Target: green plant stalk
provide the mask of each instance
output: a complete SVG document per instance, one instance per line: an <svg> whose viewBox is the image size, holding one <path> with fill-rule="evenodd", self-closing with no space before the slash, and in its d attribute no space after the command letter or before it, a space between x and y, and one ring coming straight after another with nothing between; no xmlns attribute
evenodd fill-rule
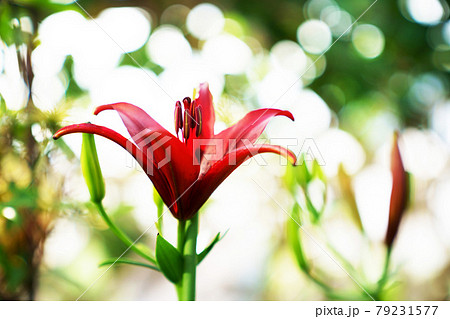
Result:
<svg viewBox="0 0 450 319"><path fill-rule="evenodd" d="M322 279L320 275L313 273L312 268L305 254L304 249L302 244L302 240L299 232L299 228L301 228L300 213L298 209L299 206L294 205L291 218L287 223L287 238L296 259L298 266L305 276L320 288L326 296L332 299L337 300L343 300L354 299L352 296L334 292L332 287L327 284L325 280Z"/></svg>
<svg viewBox="0 0 450 319"><path fill-rule="evenodd" d="M183 255L186 226L186 222L183 220L179 220L178 222L177 243L177 247L180 253ZM183 294L182 285L183 281L181 280L180 282L175 285L177 293L178 298L180 301L183 300Z"/></svg>
<svg viewBox="0 0 450 319"><path fill-rule="evenodd" d="M152 257L147 254L137 247L133 241L114 224L107 214L101 202L93 202L101 216L108 226L113 233L128 247L134 251L139 255L149 261L155 265L156 265L156 260Z"/></svg>
<svg viewBox="0 0 450 319"><path fill-rule="evenodd" d="M298 231L299 226L297 224L294 220L288 220L287 228L287 232L288 240L290 243L291 247L296 259L298 265L301 270L306 273L309 273L309 265L304 255L303 249L301 244L300 241L300 237Z"/></svg>
<svg viewBox="0 0 450 319"><path fill-rule="evenodd" d="M194 301L196 294L196 278L197 256L196 245L197 247L198 225L198 212L194 217L186 222L183 251L183 273L181 281L179 300L188 301Z"/></svg>
<svg viewBox="0 0 450 319"><path fill-rule="evenodd" d="M302 272L312 281L321 288L323 289L326 294L330 293L331 289L328 285L318 278L312 274L311 267L305 255L300 236L299 231L299 224L294 220L299 218L299 213L294 207L293 214L292 219L288 220L287 229L287 236L299 267Z"/></svg>
<svg viewBox="0 0 450 319"><path fill-rule="evenodd" d="M159 194L154 187L153 193L153 197L155 205L156 203L157 209L157 217L156 226L160 235L163 235L163 221L164 205L162 200Z"/></svg>
<svg viewBox="0 0 450 319"><path fill-rule="evenodd" d="M393 246L388 246L386 252L385 262L382 274L378 283L375 295L377 300L378 298L379 300L379 296L383 289L388 279L389 275L389 267L391 259L392 247Z"/></svg>

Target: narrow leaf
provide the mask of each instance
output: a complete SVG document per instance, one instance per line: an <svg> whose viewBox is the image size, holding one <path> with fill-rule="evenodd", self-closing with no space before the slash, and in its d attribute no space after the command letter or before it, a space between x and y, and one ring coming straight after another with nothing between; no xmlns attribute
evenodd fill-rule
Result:
<svg viewBox="0 0 450 319"><path fill-rule="evenodd" d="M288 219L287 224L287 239L290 246L293 252L299 267L308 274L309 271L309 265L304 255L302 244L299 232L299 228L302 224L300 218L300 207L296 202L292 210L291 218Z"/></svg>
<svg viewBox="0 0 450 319"><path fill-rule="evenodd" d="M291 165L287 165L286 167L286 171L284 177L284 182L286 187L289 191L291 194L295 196L296 192L297 182L296 176L295 175L297 171L296 168L298 168Z"/></svg>
<svg viewBox="0 0 450 319"><path fill-rule="evenodd" d="M220 236L220 233L217 234L213 240L197 257L197 264L201 264L200 263L209 253L216 244L225 236L227 232L224 232L226 233L222 236Z"/></svg>
<svg viewBox="0 0 450 319"><path fill-rule="evenodd" d="M316 159L313 162L312 170L312 174L314 178L318 178L320 180L325 184L327 183L327 180L322 168L319 164Z"/></svg>
<svg viewBox="0 0 450 319"><path fill-rule="evenodd" d="M116 260L118 259L109 259L99 264L99 267L108 266L108 265L117 264L126 264L140 266L152 269L158 271L160 271L158 267L148 264L135 261L134 260L122 259Z"/></svg>
<svg viewBox="0 0 450 319"><path fill-rule="evenodd" d="M307 165L305 155L302 155L302 160L299 165L295 167L297 183L304 189L306 188L308 183L310 182L312 177Z"/></svg>
<svg viewBox="0 0 450 319"><path fill-rule="evenodd" d="M178 250L167 241L160 235L158 234L156 242L156 251L155 249L156 260L161 271L165 276L169 280L174 283L178 283L182 278L183 266L183 260L182 256Z"/></svg>

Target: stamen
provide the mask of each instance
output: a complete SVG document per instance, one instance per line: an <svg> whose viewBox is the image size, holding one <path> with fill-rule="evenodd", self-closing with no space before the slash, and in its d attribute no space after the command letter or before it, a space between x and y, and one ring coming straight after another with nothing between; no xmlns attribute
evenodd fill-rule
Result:
<svg viewBox="0 0 450 319"><path fill-rule="evenodd" d="M195 110L195 120L197 124L196 127L196 137L199 137L200 133L201 135L202 127L202 119L201 106L197 106Z"/></svg>
<svg viewBox="0 0 450 319"><path fill-rule="evenodd" d="M183 100L184 109L187 110L191 110L191 99L189 97L185 97Z"/></svg>
<svg viewBox="0 0 450 319"><path fill-rule="evenodd" d="M191 109L191 117L190 126L193 130L196 126L197 122L195 116L196 116L195 111L196 113L196 100L192 101L190 111Z"/></svg>
<svg viewBox="0 0 450 319"><path fill-rule="evenodd" d="M190 128L189 123L190 125L190 120L191 114L190 116L190 111L189 109L185 109L184 114L184 120L183 135L185 140L187 141L189 137L190 133Z"/></svg>
<svg viewBox="0 0 450 319"><path fill-rule="evenodd" d="M181 128L182 131L183 127L183 122L182 113L181 102L179 101L177 101L175 107L174 115L175 127L175 131L178 137L178 133Z"/></svg>

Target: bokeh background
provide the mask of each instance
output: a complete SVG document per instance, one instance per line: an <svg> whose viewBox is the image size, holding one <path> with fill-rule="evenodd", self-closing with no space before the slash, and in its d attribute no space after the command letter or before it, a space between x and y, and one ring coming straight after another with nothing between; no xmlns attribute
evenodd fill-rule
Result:
<svg viewBox="0 0 450 319"><path fill-rule="evenodd" d="M94 106L121 101L136 104L173 132L173 101L192 95L192 89L205 80L210 84L217 112L216 132L235 122L250 110L266 106L290 110L297 120L273 119L264 136L297 152L321 156L328 188L322 225L308 228L315 240L305 238L304 245L313 264L325 271L337 289L358 290L357 286L323 249L346 257L365 283L379 279L384 260L383 239L387 228L389 199L392 183L389 167L389 151L394 130L401 131L400 145L406 169L413 175L413 199L403 219L393 252L394 284L385 299L448 299L450 290L450 159L450 98L449 94L450 46L449 4L442 0L355 1L345 0L295 0L190 1L107 1L19 0L1 2L0 52L0 299L75 300L95 281L82 298L90 300L176 300L175 289L158 273L132 266L115 266L101 276L105 269L97 266L106 259L118 256L127 248L116 239L89 204L89 194L79 167L81 135L72 135L54 143L50 136L63 125L89 121L112 128L128 136L118 116L112 112L93 117ZM200 224L199 247L205 247L217 232L229 232L198 268L198 300L320 300L325 298L320 289L301 274L285 241L285 226L293 201L284 183L285 165L277 156L269 155L250 161L230 176L216 191L203 210ZM134 239L157 220L152 185L126 152L106 139L96 138L100 161L106 181L105 207L114 220ZM338 169L341 163L347 173L365 233L360 232L350 216L352 210L339 182ZM174 242L177 223L168 213L164 218L165 236ZM153 248L157 231L153 226L141 240ZM320 187L311 186L311 196L320 203ZM301 146L312 139L313 149Z"/></svg>

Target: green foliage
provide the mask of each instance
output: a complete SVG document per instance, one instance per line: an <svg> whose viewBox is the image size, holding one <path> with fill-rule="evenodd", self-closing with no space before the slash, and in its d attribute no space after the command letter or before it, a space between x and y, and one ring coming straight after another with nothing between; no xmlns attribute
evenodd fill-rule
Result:
<svg viewBox="0 0 450 319"><path fill-rule="evenodd" d="M148 268L154 270L159 271L159 268L153 265L145 263L143 263L132 260L122 258L118 259L117 258L115 259L109 259L99 264L99 267L114 265L119 264L123 264L139 266Z"/></svg>
<svg viewBox="0 0 450 319"><path fill-rule="evenodd" d="M197 264L201 264L200 263L209 253L216 244L222 239L223 239L226 234L226 233L222 236L220 236L220 233L218 233L213 240L201 253L197 255Z"/></svg>
<svg viewBox="0 0 450 319"><path fill-rule="evenodd" d="M287 239L290 246L294 254L296 260L300 268L305 272L309 272L309 266L304 254L303 249L301 244L301 240L299 232L299 228L300 228L302 224L300 218L300 212L301 208L296 202L291 211L291 215L287 222Z"/></svg>
<svg viewBox="0 0 450 319"><path fill-rule="evenodd" d="M286 171L284 178L285 184L292 195L297 196L298 187L301 189L305 197L305 203L307 211L310 213L311 219L314 223L318 223L325 208L327 195L327 179L319 163L314 159L311 164L307 164L304 154L299 165L294 166L288 165ZM310 197L309 190L309 185L316 180L321 182L324 186L323 197L323 205L319 208L315 207Z"/></svg>
<svg viewBox="0 0 450 319"><path fill-rule="evenodd" d="M183 260L182 256L178 250L167 241L160 235L158 234L156 242L156 246L155 253L157 263L161 271L167 279L176 284L181 280L183 272Z"/></svg>

